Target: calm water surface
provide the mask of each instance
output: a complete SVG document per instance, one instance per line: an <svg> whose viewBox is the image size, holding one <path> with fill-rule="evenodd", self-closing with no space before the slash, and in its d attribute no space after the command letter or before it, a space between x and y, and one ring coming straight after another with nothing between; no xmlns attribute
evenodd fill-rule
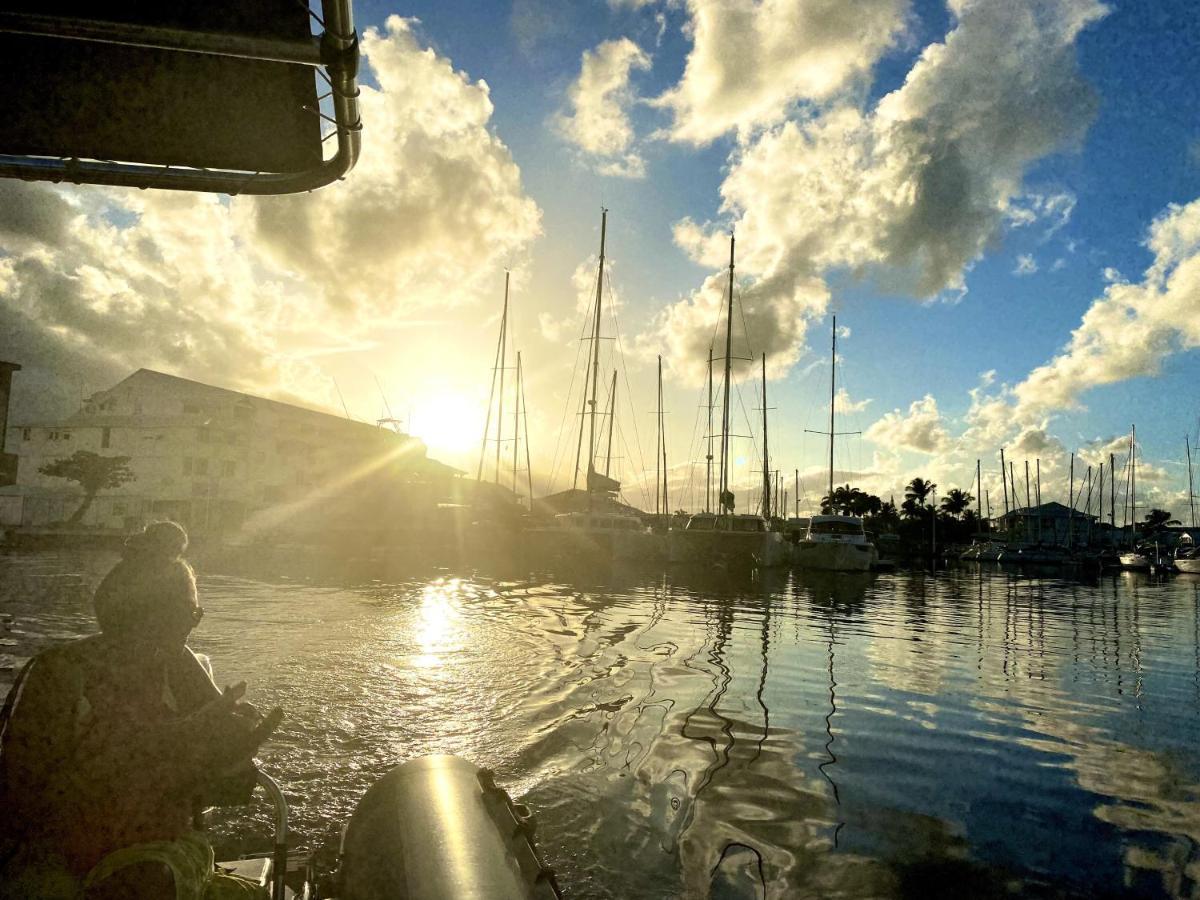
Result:
<svg viewBox="0 0 1200 900"><path fill-rule="evenodd" d="M457 752L489 768L538 814L541 850L573 898L1012 897L1198 897L1200 888L1200 580L1120 574L1088 583L980 570L865 576L772 575L758 580L612 573L568 580L374 570L330 572L261 560L254 571L200 563L201 595L207 614L192 644L213 658L219 682L248 681L256 704L285 706L289 717L261 757L287 788L303 840L330 853L345 817L373 780L399 760L431 752ZM112 557L46 554L0 557L0 687L6 689L20 660L49 643L91 632L90 593ZM225 851L266 847L267 812L221 814L215 824Z"/></svg>

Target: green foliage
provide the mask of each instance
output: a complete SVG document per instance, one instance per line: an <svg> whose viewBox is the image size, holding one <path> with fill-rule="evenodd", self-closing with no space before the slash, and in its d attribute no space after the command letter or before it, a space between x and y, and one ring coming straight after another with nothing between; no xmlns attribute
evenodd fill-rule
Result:
<svg viewBox="0 0 1200 900"><path fill-rule="evenodd" d="M130 456L102 456L93 452L80 450L68 457L60 458L40 467L38 472L49 477L61 478L79 484L84 492L84 500L69 520L72 524L79 522L99 491L116 488L134 480L136 476L129 466Z"/></svg>

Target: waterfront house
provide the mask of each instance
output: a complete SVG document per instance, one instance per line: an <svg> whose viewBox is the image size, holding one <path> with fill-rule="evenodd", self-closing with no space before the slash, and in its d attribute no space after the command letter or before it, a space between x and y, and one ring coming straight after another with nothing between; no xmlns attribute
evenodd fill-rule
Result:
<svg viewBox="0 0 1200 900"><path fill-rule="evenodd" d="M1072 510L1062 503L1051 501L1038 506L1020 507L1012 510L998 519L998 530L1006 533L1019 540L1042 543L1048 545L1066 545L1069 538L1075 545L1088 543L1088 536L1096 534L1097 517L1078 510Z"/></svg>
<svg viewBox="0 0 1200 900"><path fill-rule="evenodd" d="M0 527L42 528L66 521L82 502L80 486L38 472L46 464L82 449L106 456L126 456L136 479L99 495L79 525L87 528L129 531L155 519L172 518L197 533L235 535L247 529L290 534L350 527L357 516L350 499L363 494L367 483L373 496L388 495L388 508L413 517L459 495L460 471L428 458L422 441L389 428L141 368L114 386L88 397L75 414L56 422L27 422L8 426L7 447L18 459L15 485L0 488Z"/></svg>

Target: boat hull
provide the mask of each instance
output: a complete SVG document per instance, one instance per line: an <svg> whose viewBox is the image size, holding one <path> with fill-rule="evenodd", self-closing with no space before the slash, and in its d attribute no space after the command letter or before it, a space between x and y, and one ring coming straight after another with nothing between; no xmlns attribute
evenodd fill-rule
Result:
<svg viewBox="0 0 1200 900"><path fill-rule="evenodd" d="M878 554L873 544L845 542L803 540L796 545L797 564L800 568L807 569L833 571L868 571L874 567L878 560Z"/></svg>
<svg viewBox="0 0 1200 900"><path fill-rule="evenodd" d="M705 564L736 568L768 567L785 566L789 561L789 546L779 532L747 532L678 530L668 533L668 554L670 563L683 564Z"/></svg>
<svg viewBox="0 0 1200 900"><path fill-rule="evenodd" d="M1174 563L1175 567L1182 573L1195 574L1200 574L1200 558L1175 558Z"/></svg>
<svg viewBox="0 0 1200 900"><path fill-rule="evenodd" d="M526 532L527 549L536 557L562 562L607 560L629 562L643 562L661 559L665 556L665 542L662 536L646 532L562 527L558 528L532 529Z"/></svg>
<svg viewBox="0 0 1200 900"><path fill-rule="evenodd" d="M1121 553L1119 557L1120 566L1125 569L1149 569L1151 564L1149 558L1139 553Z"/></svg>

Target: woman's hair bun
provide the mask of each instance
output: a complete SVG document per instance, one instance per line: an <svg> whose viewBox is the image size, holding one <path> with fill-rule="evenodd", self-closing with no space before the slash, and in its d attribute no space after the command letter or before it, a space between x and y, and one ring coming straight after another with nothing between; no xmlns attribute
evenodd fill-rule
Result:
<svg viewBox="0 0 1200 900"><path fill-rule="evenodd" d="M164 521L150 524L140 533L132 535L125 543L122 555L124 559L132 561L169 563L181 558L188 545L188 537L186 531L175 522Z"/></svg>

